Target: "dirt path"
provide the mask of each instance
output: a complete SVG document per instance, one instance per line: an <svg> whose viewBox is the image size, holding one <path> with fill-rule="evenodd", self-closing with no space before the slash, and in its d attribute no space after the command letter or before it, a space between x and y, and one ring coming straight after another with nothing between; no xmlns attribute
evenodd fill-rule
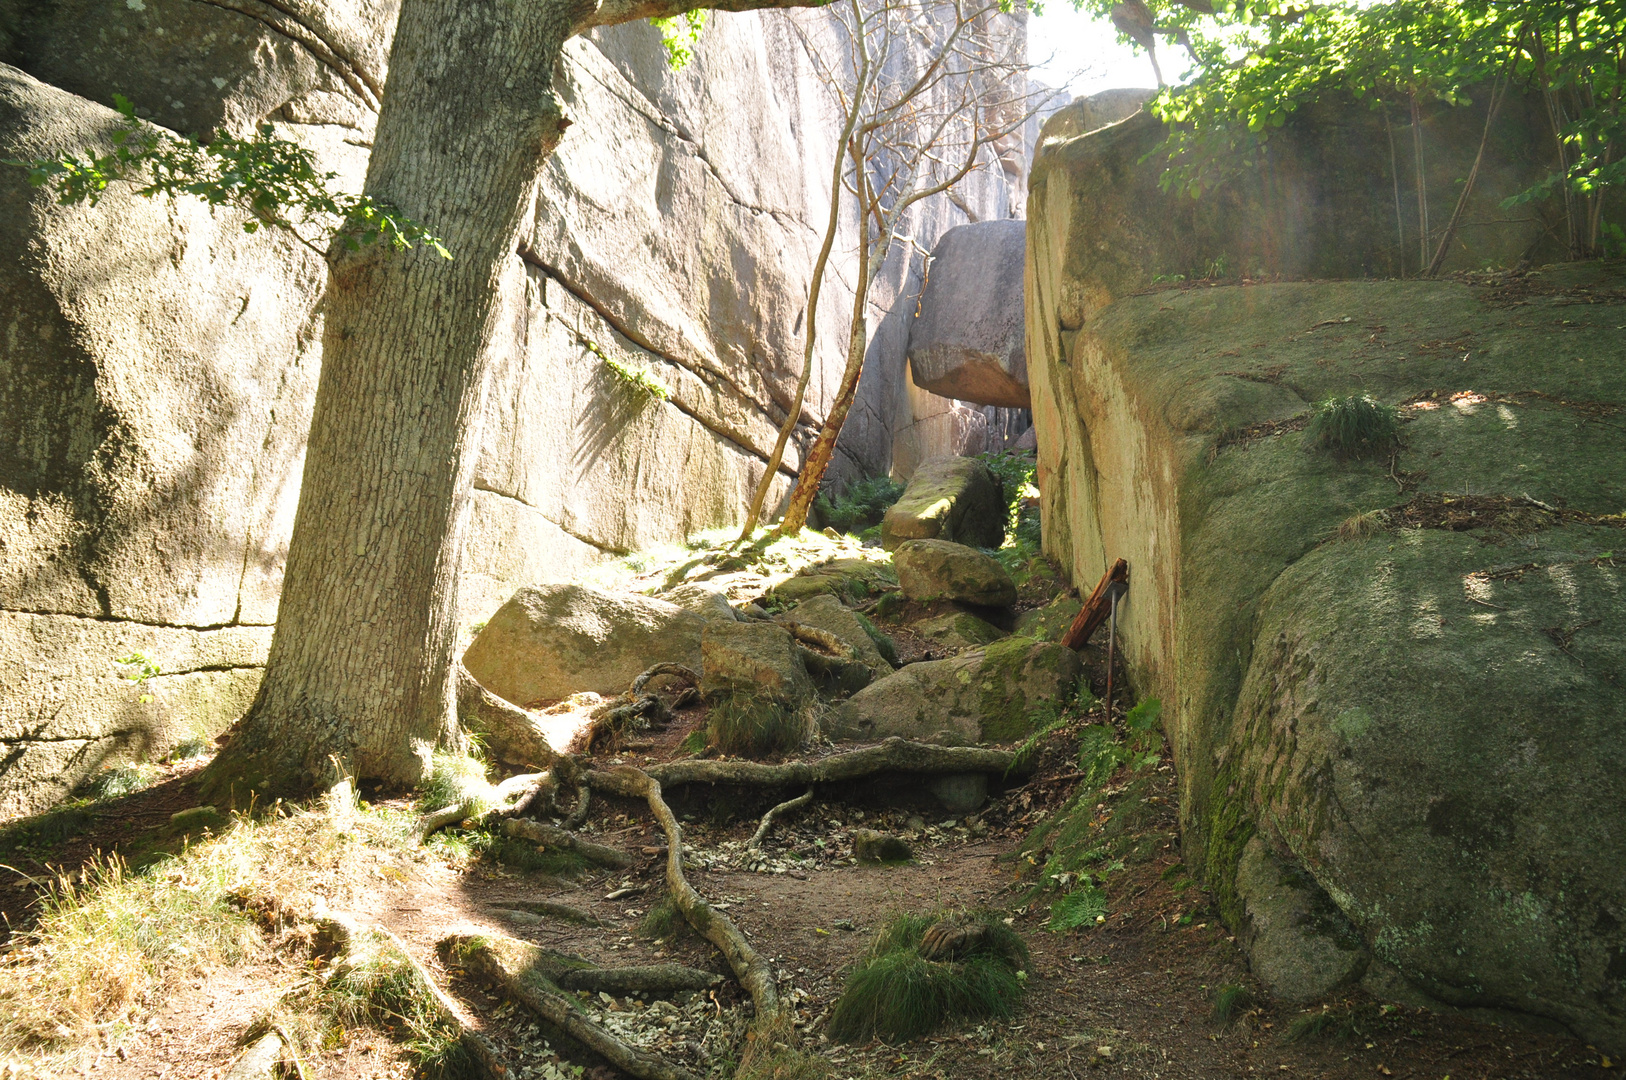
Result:
<svg viewBox="0 0 1626 1080"><path fill-rule="evenodd" d="M1568 1037L1496 1027L1463 1017L1379 1005L1358 996L1328 1004L1336 1031L1289 1043L1284 1037L1305 1011L1266 1003L1221 1024L1213 1015L1214 994L1221 985L1250 985L1242 955L1180 867L1171 771L1137 794L1148 814L1137 823L1155 853L1107 879L1108 914L1103 924L1059 935L1045 930L1043 909L1028 910L1011 855L1033 824L1065 802L1071 786L1054 771L997 798L974 818L950 821L887 784L885 802L816 803L773 831L761 873L740 868L740 846L754 827L758 806L736 803L729 822L728 795L682 803L693 884L729 913L777 969L783 989L796 992L806 1045L828 1059L838 1079L1019 1080L1092 1075L1213 1080L1273 1077L1538 1080L1619 1076L1596 1065L1601 1056ZM595 838L641 855L631 871L561 882L483 862L460 868L434 857L413 863L403 879L384 875L354 905L355 915L391 929L466 1002L512 1063L515 1080L555 1080L560 1060L540 1027L441 966L434 945L453 928L493 929L610 965L676 960L723 973L715 950L684 932L656 942L637 932L660 888L659 837L642 804L600 798L589 827ZM899 1046L842 1047L823 1037L821 1021L840 991L845 973L889 914L941 907L991 907L1008 912L1033 949L1024 1006L1011 1023L974 1026ZM157 1003L121 1057L105 1056L84 1071L113 1079L216 1080L232 1060L238 1036L281 993L309 972L303 962L266 952L247 963L183 980ZM312 1076L386 1080L412 1073L397 1047L375 1029L350 1031L308 1064ZM847 837L860 824L915 836L917 861L896 867L853 865ZM546 920L514 923L502 906L539 898L568 903L605 921L602 929ZM718 1024L743 1015L741 992L732 983L694 1006ZM588 1065L589 1080L613 1080L619 1073ZM626 998L608 1008L636 1012L647 1004ZM166 807L176 796L154 793L146 798ZM90 851L92 834L72 842Z"/></svg>

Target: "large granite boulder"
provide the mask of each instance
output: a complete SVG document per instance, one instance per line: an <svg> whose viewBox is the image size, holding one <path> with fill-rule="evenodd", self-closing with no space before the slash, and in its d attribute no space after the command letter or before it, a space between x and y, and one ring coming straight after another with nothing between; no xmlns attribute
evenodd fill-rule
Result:
<svg viewBox="0 0 1626 1080"><path fill-rule="evenodd" d="M929 276L910 330L909 355L912 377L917 385L946 398L1017 409L1030 408L1024 340L1023 274L1026 222L1021 220L975 222L946 231L932 252Z"/></svg>
<svg viewBox="0 0 1626 1080"><path fill-rule="evenodd" d="M1005 631L981 618L964 611L953 611L909 624L909 632L952 653L987 645L1009 635Z"/></svg>
<svg viewBox="0 0 1626 1080"><path fill-rule="evenodd" d="M1213 201L1165 198L1143 156L1160 134L1144 114L1089 135L1046 143L1035 165L1029 223L1029 352L1047 549L1083 584L1098 580L1107 559L1127 558L1134 586L1120 611L1119 642L1139 692L1160 698L1179 771L1184 852L1263 969L1303 953L1291 909L1327 902L1349 924L1359 948L1323 954L1302 987L1332 986L1367 959L1363 985L1377 994L1528 1013L1564 1024L1612 1056L1626 1049L1626 713L1621 518L1626 442L1597 416L1626 400L1626 344L1612 319L1574 314L1626 293L1626 265L1601 261L1466 281L1314 281L1143 293L1155 275L1227 259L1239 269L1349 278L1399 269L1389 182L1360 164L1387 155L1381 120L1361 110L1305 116L1271 138L1273 173ZM1535 179L1540 103L1509 99L1467 212L1479 225L1453 258L1515 262L1543 228L1498 203ZM1392 451L1359 459L1317 448L1302 430L1317 401L1356 392L1402 408L1402 440ZM1483 112L1430 109L1431 197L1451 199L1480 146ZM1253 837L1315 896L1269 913L1257 866L1242 865Z"/></svg>
<svg viewBox="0 0 1626 1080"><path fill-rule="evenodd" d="M965 545L942 540L911 540L900 545L893 555L904 596L919 602L950 601L987 607L1008 607L1017 601L1017 588L1011 576L996 559Z"/></svg>
<svg viewBox="0 0 1626 1080"><path fill-rule="evenodd" d="M887 511L882 523L882 546L890 552L908 540L937 539L993 549L1003 543L1006 511L999 482L985 464L972 458L945 457L926 462L914 473L902 497Z"/></svg>
<svg viewBox="0 0 1626 1080"><path fill-rule="evenodd" d="M610 696L625 692L638 675L657 663L679 663L700 670L703 632L709 627L729 626L662 600L631 594L613 593L576 584L559 584L521 588L494 614L466 651L462 661L472 675L489 690L518 705L558 701L585 690Z"/></svg>
<svg viewBox="0 0 1626 1080"><path fill-rule="evenodd" d="M1076 653L1061 646L1022 638L1008 638L946 660L913 663L869 685L836 708L827 721L827 733L834 739L865 740L897 736L916 739L948 737L959 742L1011 742L1025 737L1043 722L1045 704L1062 702L1072 692L1083 669Z"/></svg>

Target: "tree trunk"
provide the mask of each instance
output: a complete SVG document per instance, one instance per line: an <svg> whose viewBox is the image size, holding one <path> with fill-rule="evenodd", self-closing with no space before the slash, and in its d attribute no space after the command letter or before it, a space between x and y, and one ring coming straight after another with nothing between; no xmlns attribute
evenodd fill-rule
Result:
<svg viewBox="0 0 1626 1080"><path fill-rule="evenodd" d="M791 536L802 529L834 452L836 442L855 397L867 347L867 298L875 276L873 268L876 257L867 235L866 212L877 203L868 185L863 158L854 150L852 154L858 179L859 226L860 232L859 257L846 363L841 384L819 433L804 459L795 488L777 531L780 536ZM887 233L883 224L879 243L884 245Z"/></svg>
<svg viewBox="0 0 1626 1080"><path fill-rule="evenodd" d="M778 529L780 535L791 536L802 529L834 452L837 439L855 398L867 346L867 323L866 312L869 276L867 272L868 244L860 246L859 289L855 297L845 369L837 395L814 443L805 459L794 491Z"/></svg>
<svg viewBox="0 0 1626 1080"><path fill-rule="evenodd" d="M452 667L459 560L487 387L487 359L500 273L513 252L534 179L567 124L552 92L552 77L564 42L590 6L553 0L403 0L365 191L437 231L454 257L449 261L424 248L398 255L372 248L335 254L327 296L322 367L276 630L258 698L203 779L208 798L242 805L248 793L299 794L321 785L340 768L355 778L406 788L426 778L431 750L456 738Z"/></svg>

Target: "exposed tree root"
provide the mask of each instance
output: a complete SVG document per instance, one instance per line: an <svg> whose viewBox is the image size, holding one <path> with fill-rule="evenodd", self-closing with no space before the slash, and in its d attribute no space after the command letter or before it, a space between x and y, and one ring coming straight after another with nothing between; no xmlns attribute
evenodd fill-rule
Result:
<svg viewBox="0 0 1626 1080"><path fill-rule="evenodd" d="M742 1069L795 1041L790 1008L780 996L772 968L726 915L710 906L687 881L682 870L682 835L680 826L663 797L660 783L651 775L628 765L587 774L592 786L624 796L644 798L665 833L668 843L666 879L670 896L693 929L721 951L737 979L753 999L757 1013L740 1060Z"/></svg>
<svg viewBox="0 0 1626 1080"><path fill-rule="evenodd" d="M458 1003L442 990L426 969L413 958L399 937L384 927L372 927L372 931L384 939L413 970L434 1002L443 1022L457 1029L463 1046L487 1080L501 1080L508 1076L508 1069L502 1063L494 1044L471 1025Z"/></svg>
<svg viewBox="0 0 1626 1080"><path fill-rule="evenodd" d="M588 1019L572 996L562 991L544 974L549 962L542 949L512 939L486 936L452 935L439 944L446 961L459 963L476 976L497 986L503 993L638 1080L698 1080L693 1074L656 1055L627 1045Z"/></svg>
<svg viewBox="0 0 1626 1080"><path fill-rule="evenodd" d="M573 852L596 864L615 869L625 869L633 865L633 858L622 850L582 839L565 829L528 819L512 819L504 823L503 832L505 836L532 841L548 848Z"/></svg>
<svg viewBox="0 0 1626 1080"><path fill-rule="evenodd" d="M823 629L786 620L775 620L798 641L812 646L820 652L851 661L859 660L857 650Z"/></svg>
<svg viewBox="0 0 1626 1080"><path fill-rule="evenodd" d="M815 791L814 786L809 786L808 790L802 795L776 805L767 811L761 819L759 826L746 846L748 850L759 850L775 819L782 814L806 805L812 801Z"/></svg>
<svg viewBox="0 0 1626 1080"><path fill-rule="evenodd" d="M604 921L585 911L558 902L543 900L532 901L514 901L505 903L499 906L506 909L524 911L586 926L606 926Z"/></svg>
<svg viewBox="0 0 1626 1080"><path fill-rule="evenodd" d="M700 991L714 988L723 981L720 975L673 963L607 968L590 967L574 969L560 976L557 982L562 989L623 994L634 992L671 993L686 991Z"/></svg>
<svg viewBox="0 0 1626 1080"><path fill-rule="evenodd" d="M1033 770L1031 756L1008 751L976 747L948 747L891 737L881 743L811 761L794 761L773 765L750 761L683 760L648 767L647 776L665 787L691 783L722 783L793 786L851 780L886 772L933 774L972 772L1024 775ZM593 786L603 786L598 779L603 773L588 774Z"/></svg>
<svg viewBox="0 0 1626 1080"><path fill-rule="evenodd" d="M489 691L459 662L456 667L456 696L458 717L464 727L483 736L489 753L503 763L518 767L544 768L552 764L557 756L533 714L508 702Z"/></svg>
<svg viewBox="0 0 1626 1080"><path fill-rule="evenodd" d="M645 685L653 678L662 675L675 677L687 681L691 688L698 688L700 681L700 675L687 666L675 663L660 663L651 667L639 675L632 684L628 693L635 697L641 693Z"/></svg>
<svg viewBox="0 0 1626 1080"><path fill-rule="evenodd" d="M522 805L527 805L543 790L554 786L551 772L516 775L505 780L494 789L499 806L489 811L493 816L504 816L514 813ZM419 822L417 831L421 842L440 829L469 818L481 817L486 810L479 795L470 795L458 802L425 815Z"/></svg>
<svg viewBox="0 0 1626 1080"><path fill-rule="evenodd" d="M572 831L578 828L585 822L589 812L591 796L591 787L585 782L581 782L579 786L577 804L570 814L562 823L562 827Z"/></svg>

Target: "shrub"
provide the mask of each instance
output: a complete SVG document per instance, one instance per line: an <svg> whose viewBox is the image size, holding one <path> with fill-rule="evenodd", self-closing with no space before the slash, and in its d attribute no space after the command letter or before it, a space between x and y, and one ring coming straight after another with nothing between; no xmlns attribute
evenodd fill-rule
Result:
<svg viewBox="0 0 1626 1080"><path fill-rule="evenodd" d="M930 1033L955 1020L1005 1019L1013 1015L1023 995L1028 949L1019 934L989 910L956 917L980 930L974 944L950 960L929 960L920 953L922 939L929 928L951 916L947 913L898 916L880 931L866 958L851 972L830 1017L830 1035L839 1041L857 1042L876 1037L895 1043Z"/></svg>
<svg viewBox="0 0 1626 1080"><path fill-rule="evenodd" d="M843 494L827 498L822 492L815 501L816 508L827 525L842 533L861 532L878 525L885 513L903 494L905 486L886 477L863 478L849 485Z"/></svg>
<svg viewBox="0 0 1626 1080"><path fill-rule="evenodd" d="M1394 407L1382 404L1364 393L1342 397L1331 397L1317 404L1306 429L1307 443L1346 457L1360 457L1383 454L1399 445L1399 413Z"/></svg>

